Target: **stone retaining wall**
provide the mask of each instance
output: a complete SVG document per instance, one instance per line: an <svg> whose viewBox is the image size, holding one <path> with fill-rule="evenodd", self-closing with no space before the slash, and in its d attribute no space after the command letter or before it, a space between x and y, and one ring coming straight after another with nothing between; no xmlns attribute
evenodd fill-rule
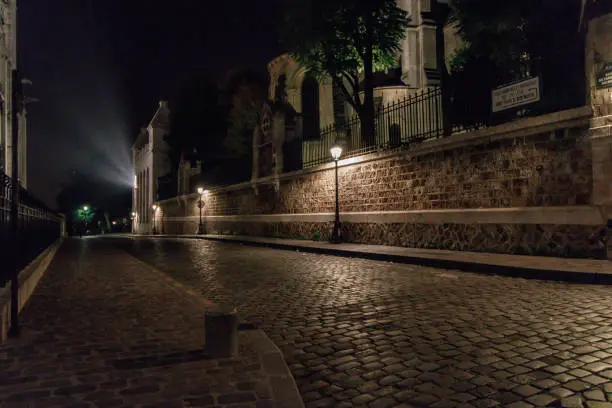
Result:
<svg viewBox="0 0 612 408"><path fill-rule="evenodd" d="M597 207L586 207L594 212L596 221L569 216L563 221L552 224L543 211L537 218L525 221L491 217L480 219L475 209L516 209L518 213L532 207L570 208L590 205L593 188L592 149L588 135L590 108L581 108L515 122L475 132L459 134L418 145L406 152L365 156L340 162L339 177L344 239L350 242L444 249L584 257L596 256L598 250L597 244L588 238L606 222L597 215ZM331 225L331 217L313 221L312 214L331 214L334 210L334 181L333 163L315 168L212 190L206 198L205 219L209 232L326 239ZM195 233L198 221L197 196L191 195L162 201L158 225L166 234ZM416 211L425 214L448 209L470 212L470 220L465 222L456 214L423 221L388 222L377 220L383 215L362 219L350 218L354 213L379 214ZM261 214L258 220L246 219Z"/></svg>

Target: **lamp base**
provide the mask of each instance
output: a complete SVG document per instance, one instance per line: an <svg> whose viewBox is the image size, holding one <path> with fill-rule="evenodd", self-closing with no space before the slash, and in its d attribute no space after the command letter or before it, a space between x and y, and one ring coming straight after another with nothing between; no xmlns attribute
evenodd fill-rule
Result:
<svg viewBox="0 0 612 408"><path fill-rule="evenodd" d="M197 233L198 235L202 235L205 234L205 228L203 224L200 224L198 227Z"/></svg>
<svg viewBox="0 0 612 408"><path fill-rule="evenodd" d="M336 224L333 229L332 233L330 237L330 243L338 244L343 242L341 233L340 226Z"/></svg>

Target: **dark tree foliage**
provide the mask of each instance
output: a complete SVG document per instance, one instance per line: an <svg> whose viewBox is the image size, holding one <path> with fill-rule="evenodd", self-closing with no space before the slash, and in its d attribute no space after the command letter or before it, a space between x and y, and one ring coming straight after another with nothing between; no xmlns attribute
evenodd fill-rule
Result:
<svg viewBox="0 0 612 408"><path fill-rule="evenodd" d="M173 173L177 170L181 155L187 159L202 161L202 171L201 182L208 185L233 183L247 180L250 175L252 155L252 134L258 120L259 113L267 95L267 78L259 73L248 69L234 69L228 73L219 84L204 76L197 76L186 83L176 99L170 106L170 131L165 139L170 147Z"/></svg>
<svg viewBox="0 0 612 408"><path fill-rule="evenodd" d="M252 150L252 133L259 119L259 115L264 103L267 99L267 78L252 71L243 70L234 72L229 76L227 85L224 91L227 98L226 103L228 117L227 120L227 132L224 143L230 157L239 158L249 157Z"/></svg>
<svg viewBox="0 0 612 408"><path fill-rule="evenodd" d="M396 0L315 0L309 1L285 0L285 18L282 38L285 47L295 58L317 76L329 76L341 90L345 99L356 111L360 119L364 141L369 144L373 143L374 131L374 72L395 66L400 42L403 38L409 21L406 12L397 6ZM364 91L363 100L360 94L360 90ZM363 87L360 86L363 78Z"/></svg>
<svg viewBox="0 0 612 408"><path fill-rule="evenodd" d="M251 171L252 155L252 142L253 132L259 120L259 115L266 99L268 82L265 76L257 72L246 69L237 69L229 72L222 86L223 101L227 117L226 133L223 142L228 166L231 166L232 173L235 174L235 181L243 181L248 179Z"/></svg>
<svg viewBox="0 0 612 408"><path fill-rule="evenodd" d="M203 162L204 169L216 166L223 158L223 138L225 131L225 113L220 100L220 96L217 84L207 77L199 75L192 78L186 82L175 99L170 102L170 130L165 139L169 146L173 172L177 169L182 154L195 157Z"/></svg>
<svg viewBox="0 0 612 408"><path fill-rule="evenodd" d="M530 76L540 76L542 92L542 101L526 108L524 113L537 114L579 106L585 103L584 38L578 31L581 5L580 0L516 0L509 2L493 2L489 0L451 0L450 21L458 25L460 36L466 45L454 58L451 64L449 88L453 101L453 122L470 126L503 121L517 114L516 110L491 116L491 90L501 85Z"/></svg>

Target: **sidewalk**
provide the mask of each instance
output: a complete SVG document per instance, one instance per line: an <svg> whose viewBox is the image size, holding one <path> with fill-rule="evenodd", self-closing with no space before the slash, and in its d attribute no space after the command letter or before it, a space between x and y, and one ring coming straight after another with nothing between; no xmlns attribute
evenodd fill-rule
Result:
<svg viewBox="0 0 612 408"><path fill-rule="evenodd" d="M589 283L612 283L612 261L515 255L455 251L431 249L421 249L390 246L355 244L332 244L327 242L274 238L243 236L205 235L157 235L152 237L161 237L203 239L252 245L266 246L272 248L294 250L342 256L355 257L402 263L420 264L433 267L464 270L472 272L488 273L546 279L573 281Z"/></svg>
<svg viewBox="0 0 612 408"><path fill-rule="evenodd" d="M240 357L233 359L211 359L203 352L204 338L204 312L215 306L160 272L101 240L69 239L63 245L22 313L22 336L17 339L10 339L0 347L0 407L122 407L129 406L152 407L295 407L303 406L296 387L278 350L260 330L240 330Z"/></svg>

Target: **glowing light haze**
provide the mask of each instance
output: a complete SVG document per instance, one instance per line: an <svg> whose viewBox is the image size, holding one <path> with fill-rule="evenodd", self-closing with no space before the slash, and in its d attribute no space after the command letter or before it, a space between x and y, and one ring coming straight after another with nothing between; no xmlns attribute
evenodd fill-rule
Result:
<svg viewBox="0 0 612 408"><path fill-rule="evenodd" d="M29 105L28 182L31 191L53 207L62 183L68 182L72 170L101 179L127 191L133 186L130 147L140 128L148 123L161 99L172 100L174 93L185 79L196 72L218 77L236 66L265 70L268 61L280 52L276 39L276 0L261 2L237 0L229 8L224 3L188 0L105 0L28 0L19 3L18 40L19 65L22 74L33 81L33 85L27 87L28 96L39 98L41 102Z"/></svg>

